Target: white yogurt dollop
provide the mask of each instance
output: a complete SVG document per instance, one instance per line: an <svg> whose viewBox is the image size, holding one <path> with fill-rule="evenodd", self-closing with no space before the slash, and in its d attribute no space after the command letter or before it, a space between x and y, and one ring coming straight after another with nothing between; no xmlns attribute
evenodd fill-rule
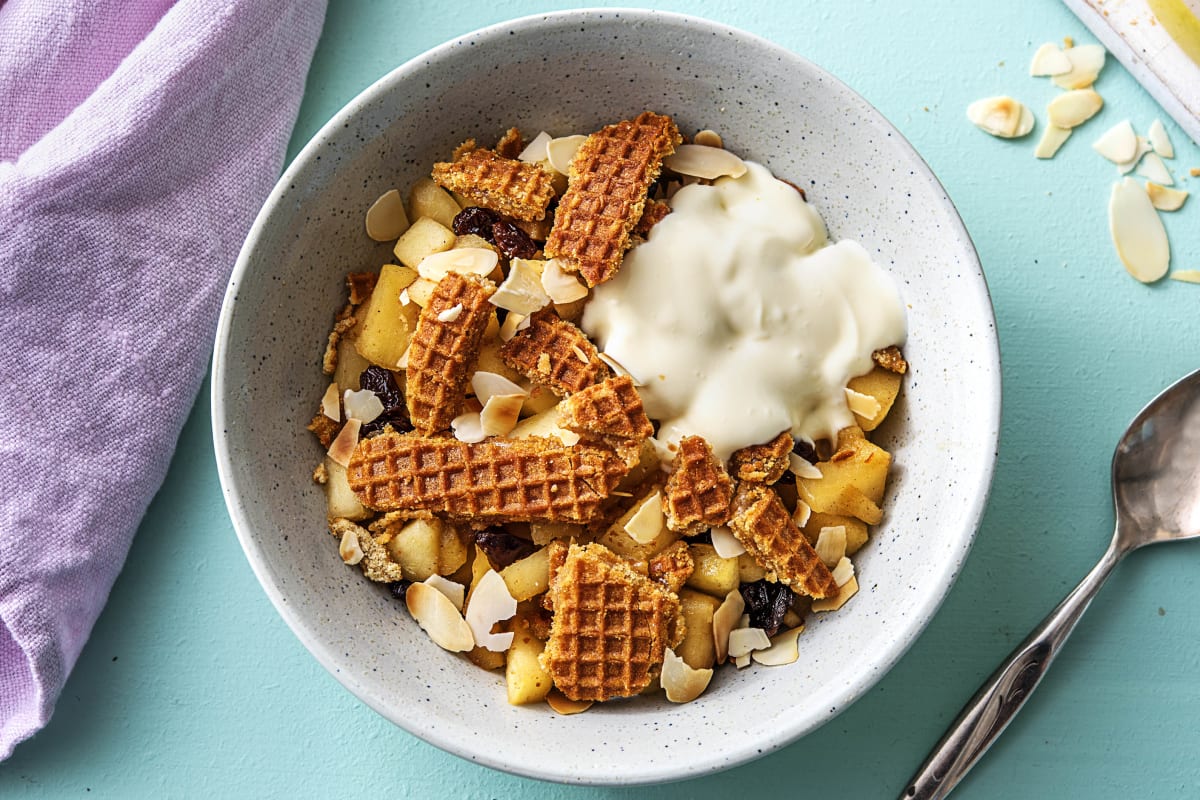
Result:
<svg viewBox="0 0 1200 800"><path fill-rule="evenodd" d="M670 458L670 445L689 435L704 436L722 461L741 447L766 442L783 431L812 440L831 436L853 421L842 391L850 378L870 371L873 350L903 342L906 332L904 307L896 285L857 242L845 240L829 245L823 221L794 188L774 178L765 167L747 161L748 171L739 178L720 178L713 186L693 185L680 189L671 200L672 212L654 226L647 241L628 252L615 279L598 287L586 308L581 326L604 352L632 373L650 417L661 422L657 440L664 457Z"/></svg>

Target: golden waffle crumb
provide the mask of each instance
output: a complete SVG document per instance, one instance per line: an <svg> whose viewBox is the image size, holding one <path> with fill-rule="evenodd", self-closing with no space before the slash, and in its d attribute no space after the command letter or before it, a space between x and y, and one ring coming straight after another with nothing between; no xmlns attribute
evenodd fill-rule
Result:
<svg viewBox="0 0 1200 800"><path fill-rule="evenodd" d="M797 527L776 492L759 484L744 483L739 485L733 504L734 514L729 525L735 536L747 550L767 571L768 580L773 579L809 596L819 598L835 595L838 589L831 572L824 564L804 535Z"/></svg>
<svg viewBox="0 0 1200 800"><path fill-rule="evenodd" d="M553 228L545 246L546 256L558 258L569 268L579 271L591 287L612 279L619 268L625 251L630 245L630 234L643 215L648 190L660 173L663 158L672 153L681 139L677 127L670 117L644 112L636 118L608 126L588 137L580 147L571 163L567 189L556 211Z"/></svg>
<svg viewBox="0 0 1200 800"><path fill-rule="evenodd" d="M454 162L439 162L434 165L432 175L437 183L447 189L458 192L476 205L490 209L519 220L534 221L544 218L549 202L554 197L553 176L541 166L502 157L488 149L476 149L462 155Z"/></svg>
<svg viewBox="0 0 1200 800"><path fill-rule="evenodd" d="M465 396L465 390L487 326L495 308L488 302L496 287L485 279L450 272L439 281L430 300L421 312L409 346L406 374L406 399L411 421L417 432L431 434L447 429L458 414ZM438 315L461 304L461 313L451 321L441 321Z"/></svg>
<svg viewBox="0 0 1200 800"><path fill-rule="evenodd" d="M663 584L672 592L678 592L684 585L693 572L695 565L690 549L685 541L679 540L649 560L648 568L648 577Z"/></svg>
<svg viewBox="0 0 1200 800"><path fill-rule="evenodd" d="M694 535L714 526L726 524L730 515L730 504L733 494L733 484L723 465L717 460L709 444L700 436L687 436L679 442L671 472L664 487L663 504L668 528L686 535Z"/></svg>
<svg viewBox="0 0 1200 800"><path fill-rule="evenodd" d="M323 461L317 465L313 472L312 477L313 481L318 484L323 485L327 484L328 480L328 471L326 463Z"/></svg>
<svg viewBox="0 0 1200 800"><path fill-rule="evenodd" d="M730 462L730 471L737 480L766 484L772 484L780 480L790 466L789 458L794 442L789 432L785 431L766 444L750 446L734 452Z"/></svg>
<svg viewBox="0 0 1200 800"><path fill-rule="evenodd" d="M516 159L523 150L525 146L522 135L516 126L507 130L494 147L494 151L501 157L511 159Z"/></svg>
<svg viewBox="0 0 1200 800"><path fill-rule="evenodd" d="M349 302L351 306L360 305L368 299L374 288L378 278L377 273L369 272L354 272L347 274L346 278L349 291Z"/></svg>
<svg viewBox="0 0 1200 800"><path fill-rule="evenodd" d="M675 647L683 637L684 627L678 597L664 586L634 572L626 562L599 544L571 545L550 586L555 611L549 639L539 660L559 691L572 700L599 700L636 695L649 686L661 667L665 647Z"/></svg>
<svg viewBox="0 0 1200 800"><path fill-rule="evenodd" d="M468 154L478 149L477 141L473 138L469 138L457 146L452 152L450 162L456 162Z"/></svg>
<svg viewBox="0 0 1200 800"><path fill-rule="evenodd" d="M875 363L884 369L897 374L905 374L909 366L903 357L899 348L893 345L873 352L872 357Z"/></svg>
<svg viewBox="0 0 1200 800"><path fill-rule="evenodd" d="M328 448L333 441L341 427L341 423L333 420L320 411L313 418L306 429L313 432L322 446Z"/></svg>
<svg viewBox="0 0 1200 800"><path fill-rule="evenodd" d="M344 518L337 518L330 523L330 533L340 539L348 532L355 534L364 558L358 563L365 577L371 581L389 583L404 580L401 566L392 560L385 545L371 536L367 530Z"/></svg>
<svg viewBox="0 0 1200 800"><path fill-rule="evenodd" d="M339 315L328 337L325 351L323 355L322 366L324 374L332 374L336 371L338 345L342 336L357 324L357 320L353 313L353 305L347 305Z"/></svg>
<svg viewBox="0 0 1200 800"><path fill-rule="evenodd" d="M611 377L573 393L559 404L559 427L581 434L639 440L654 435L653 427L645 412L642 401L629 376Z"/></svg>
<svg viewBox="0 0 1200 800"><path fill-rule="evenodd" d="M655 200L647 200L640 219L632 231L634 235L644 238L649 235L650 230L672 210L669 204L663 201Z"/></svg>
<svg viewBox="0 0 1200 800"><path fill-rule="evenodd" d="M611 376L611 372L600 358L596 349L584 333L574 325L561 319L551 309L544 309L530 316L530 324L502 346L500 350L501 357L511 367L530 379L547 385L558 394L569 394L580 391ZM577 349L586 356L586 362L576 353Z"/></svg>
<svg viewBox="0 0 1200 800"><path fill-rule="evenodd" d="M351 458L347 473L350 487L365 505L381 511L429 511L473 523L549 521L585 522L591 519L627 471L626 465L609 449L580 445L568 447L555 438L530 436L518 439L492 439L470 444L446 437L427 438L412 434L387 433L360 441Z"/></svg>

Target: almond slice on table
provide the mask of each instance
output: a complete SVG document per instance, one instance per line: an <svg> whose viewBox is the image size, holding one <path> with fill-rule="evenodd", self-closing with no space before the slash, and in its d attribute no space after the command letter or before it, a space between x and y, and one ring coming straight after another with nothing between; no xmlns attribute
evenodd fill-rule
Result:
<svg viewBox="0 0 1200 800"><path fill-rule="evenodd" d="M467 275L477 275L486 277L492 273L498 263L498 255L494 249L463 247L430 254L420 261L417 267L419 276L435 282L439 281L452 271Z"/></svg>
<svg viewBox="0 0 1200 800"><path fill-rule="evenodd" d="M365 218L365 228L369 237L378 242L387 242L396 240L408 229L409 223L400 193L394 189L380 196L367 211Z"/></svg>
<svg viewBox="0 0 1200 800"><path fill-rule="evenodd" d="M424 583L413 583L408 588L405 595L406 605L412 616L436 644L451 652L462 652L472 649L475 645L471 628L449 598L438 589Z"/></svg>
<svg viewBox="0 0 1200 800"><path fill-rule="evenodd" d="M1114 184L1109 205L1110 232L1119 257L1127 270L1135 279L1145 283L1157 281L1167 273L1170 255L1169 244L1164 226L1145 189L1132 178L1127 177Z"/></svg>
<svg viewBox="0 0 1200 800"><path fill-rule="evenodd" d="M1169 276L1170 278L1178 281L1196 284L1200 284L1200 270L1178 270L1173 272Z"/></svg>
<svg viewBox="0 0 1200 800"><path fill-rule="evenodd" d="M1147 182L1146 190L1152 204L1157 209L1161 211L1174 211L1179 209L1190 194L1185 190L1169 188L1153 182Z"/></svg>
<svg viewBox="0 0 1200 800"><path fill-rule="evenodd" d="M725 176L736 178L744 174L747 169L745 162L734 154L722 148L696 144L683 144L676 147L675 151L664 159L663 165L679 174L710 180Z"/></svg>
<svg viewBox="0 0 1200 800"><path fill-rule="evenodd" d="M1054 125L1046 125L1035 151L1035 157L1042 159L1052 158L1071 135L1072 131L1070 128L1061 128Z"/></svg>
<svg viewBox="0 0 1200 800"><path fill-rule="evenodd" d="M1174 158L1174 149L1162 121L1156 118L1151 124L1148 130L1147 138L1153 150L1159 155L1165 158Z"/></svg>
<svg viewBox="0 0 1200 800"><path fill-rule="evenodd" d="M978 100L969 105L967 111L968 119L979 128L992 135L1001 138L1018 138L1027 134L1032 130L1034 122L1032 114L1027 107L1018 101L1008 96L997 96Z"/></svg>
<svg viewBox="0 0 1200 800"><path fill-rule="evenodd" d="M1069 57L1054 43L1044 43L1035 53L1031 61L1030 70L1030 75L1034 77L1045 77L1065 74L1071 71L1072 63Z"/></svg>
<svg viewBox="0 0 1200 800"><path fill-rule="evenodd" d="M1092 146L1097 153L1116 164L1121 164L1132 160L1138 152L1138 138L1129 120L1123 120L1115 125L1103 134Z"/></svg>
<svg viewBox="0 0 1200 800"><path fill-rule="evenodd" d="M1103 100L1100 95L1091 89L1080 89L1062 93L1053 99L1047 106L1047 116L1050 124L1062 128L1073 128L1085 122L1101 110L1103 106Z"/></svg>
<svg viewBox="0 0 1200 800"><path fill-rule="evenodd" d="M1053 83L1063 89L1072 90L1084 89L1091 86L1097 78L1105 63L1106 51L1101 45L1093 44L1067 48L1063 52L1071 63L1071 70L1065 73L1052 76Z"/></svg>
<svg viewBox="0 0 1200 800"><path fill-rule="evenodd" d="M495 652L505 652L511 644L514 637L514 632L491 634L492 627L498 622L509 619L516 614L517 602L509 591L503 577L493 569L489 569L476 585L471 595L471 600L467 607L465 619L474 637L475 644Z"/></svg>
<svg viewBox="0 0 1200 800"><path fill-rule="evenodd" d="M1149 153L1152 149L1145 137L1138 136L1138 145L1133 157L1130 161L1122 162L1117 164L1118 169L1121 174L1125 174L1133 170L1139 163L1145 154Z"/></svg>
<svg viewBox="0 0 1200 800"><path fill-rule="evenodd" d="M686 664L669 646L664 653L660 684L665 691L668 700L675 703L684 703L692 701L702 694L709 684L713 673L712 669L695 669Z"/></svg>
<svg viewBox="0 0 1200 800"><path fill-rule="evenodd" d="M1148 152L1142 158L1135 172L1150 181L1165 186L1170 186L1174 184L1173 177L1159 155L1155 152Z"/></svg>

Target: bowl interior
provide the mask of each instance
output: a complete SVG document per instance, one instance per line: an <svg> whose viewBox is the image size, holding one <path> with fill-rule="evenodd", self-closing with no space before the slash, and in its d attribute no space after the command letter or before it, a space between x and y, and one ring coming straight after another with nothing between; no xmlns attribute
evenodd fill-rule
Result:
<svg viewBox="0 0 1200 800"><path fill-rule="evenodd" d="M899 133L862 99L820 69L769 42L713 23L657 12L582 11L527 18L469 35L419 57L375 84L329 123L292 164L264 208L244 249L226 298L214 360L213 405L218 462L229 508L248 558L273 602L309 649L349 689L396 724L462 757L521 774L568 782L639 783L685 777L731 766L781 746L832 718L879 679L916 637L945 596L969 548L990 486L999 419L999 368L992 310L974 249L943 189ZM656 700L613 703L574 717L558 717L543 707L509 707L501 679L435 647L389 594L342 564L324 525L324 494L310 479L322 451L305 428L327 383L318 365L332 316L343 301L345 272L378 268L391 254L363 234L363 213L383 191L409 186L466 137L489 143L509 126L561 135L588 131L647 109L672 114L686 134L710 127L723 134L727 147L803 187L836 238L856 238L897 278L911 313L905 354L913 365L902 397L880 440L896 456L884 523L857 557L861 593L841 611L813 619L802 637L802 660L784 668L719 669L712 688L695 703L679 706Z"/></svg>

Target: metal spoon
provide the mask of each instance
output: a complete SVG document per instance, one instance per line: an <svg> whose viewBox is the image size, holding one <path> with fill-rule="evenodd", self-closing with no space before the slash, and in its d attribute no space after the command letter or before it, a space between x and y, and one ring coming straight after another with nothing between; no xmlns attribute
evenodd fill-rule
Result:
<svg viewBox="0 0 1200 800"><path fill-rule="evenodd" d="M1112 483L1117 527L1107 552L1080 584L1071 592L988 679L962 711L901 795L902 800L945 798L1008 725L1036 687L1101 586L1125 555L1147 544L1200 537L1200 370L1178 381L1155 398L1134 419L1117 445L1112 464Z"/></svg>

